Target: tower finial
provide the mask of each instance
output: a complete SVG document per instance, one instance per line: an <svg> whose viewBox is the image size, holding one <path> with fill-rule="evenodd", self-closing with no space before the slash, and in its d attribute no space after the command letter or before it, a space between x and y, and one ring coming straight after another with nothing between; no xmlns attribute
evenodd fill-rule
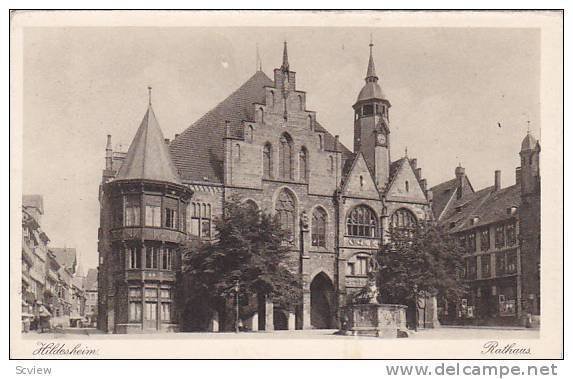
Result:
<svg viewBox="0 0 573 379"><path fill-rule="evenodd" d="M150 86L147 87L148 91L148 99L149 105L150 107L152 103L151 98L152 87Z"/></svg>
<svg viewBox="0 0 573 379"><path fill-rule="evenodd" d="M260 57L259 48L258 42L256 45L256 71L262 71L262 61Z"/></svg>
<svg viewBox="0 0 573 379"><path fill-rule="evenodd" d="M527 134L529 135L531 131L530 126L531 121L529 120L527 120Z"/></svg>
<svg viewBox="0 0 573 379"><path fill-rule="evenodd" d="M283 60L281 68L284 71L289 71L288 53L287 48L287 42L285 39L284 43L283 54Z"/></svg>
<svg viewBox="0 0 573 379"><path fill-rule="evenodd" d="M407 159L408 155L408 148L406 145L405 149L405 153L404 157L406 157Z"/></svg>
<svg viewBox="0 0 573 379"><path fill-rule="evenodd" d="M372 33L370 36L370 45L369 43L370 52L369 61L367 70L366 81L372 81L376 82L378 79L377 75L376 75L374 62L373 55L373 47L374 45L372 41Z"/></svg>

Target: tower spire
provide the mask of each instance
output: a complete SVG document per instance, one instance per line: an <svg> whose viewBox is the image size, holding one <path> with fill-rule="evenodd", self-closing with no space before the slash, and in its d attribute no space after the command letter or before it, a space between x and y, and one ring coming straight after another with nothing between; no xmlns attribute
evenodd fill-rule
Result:
<svg viewBox="0 0 573 379"><path fill-rule="evenodd" d="M285 39L284 43L283 54L283 60L281 68L284 71L289 71L288 53L287 48L287 42Z"/></svg>
<svg viewBox="0 0 573 379"><path fill-rule="evenodd" d="M374 45L372 41L372 35L370 35L370 45L369 43L370 52L369 61L367 70L367 74L365 79L367 82L370 81L374 81L374 82L378 80L378 76L376 74L375 70L375 66L373 56L373 47Z"/></svg>
<svg viewBox="0 0 573 379"><path fill-rule="evenodd" d="M260 57L259 48L258 42L256 45L256 71L262 71L262 61Z"/></svg>

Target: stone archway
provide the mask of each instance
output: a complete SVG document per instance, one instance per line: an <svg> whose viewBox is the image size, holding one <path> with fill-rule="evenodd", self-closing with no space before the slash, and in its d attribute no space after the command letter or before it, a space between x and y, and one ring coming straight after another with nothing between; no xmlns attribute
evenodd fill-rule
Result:
<svg viewBox="0 0 573 379"><path fill-rule="evenodd" d="M334 317L335 311L335 296L334 287L329 277L323 272L321 272L315 276L310 285L311 299L310 304L311 322L311 326L316 329L331 329L335 327Z"/></svg>

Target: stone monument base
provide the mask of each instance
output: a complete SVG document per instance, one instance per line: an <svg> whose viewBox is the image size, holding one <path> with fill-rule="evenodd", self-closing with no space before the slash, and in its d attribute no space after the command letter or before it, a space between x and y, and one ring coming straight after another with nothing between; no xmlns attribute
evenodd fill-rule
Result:
<svg viewBox="0 0 573 379"><path fill-rule="evenodd" d="M338 334L349 335L367 335L384 338L393 338L408 337L406 325L406 306L394 304L355 304L346 306L341 309L341 315L342 327Z"/></svg>

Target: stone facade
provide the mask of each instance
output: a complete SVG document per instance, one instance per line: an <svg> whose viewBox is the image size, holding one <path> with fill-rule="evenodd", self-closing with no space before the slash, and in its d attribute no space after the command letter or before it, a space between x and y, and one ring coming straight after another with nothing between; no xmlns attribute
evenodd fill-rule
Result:
<svg viewBox="0 0 573 379"><path fill-rule="evenodd" d="M182 186L194 194L189 201L182 236L195 236L205 240L213 239L215 231L212 220L222 214L224 201L236 196L253 203L262 210L278 215L284 227L291 232L292 257L303 278L303 294L302 305L295 315L273 316L273 312L283 312L270 304L265 305L265 315L257 314L258 325L270 330L274 328L339 328L340 310L348 301L350 295L366 283L370 258L384 242L391 224L398 226L405 222L423 223L432 219L431 204L432 194L427 188L416 160L406 156L391 162L390 125L389 119L390 100L383 94L375 72L372 45L365 84L355 104L348 109L355 114L355 152L351 151L319 123L317 113L306 106L307 93L297 88L296 73L290 69L285 42L282 66L273 71L273 81L259 70L239 89L169 143L170 155L178 171L177 186ZM109 166L105 169L101 194L100 267L99 282L100 328L118 332L118 303L117 297L128 298L120 289L126 279L111 279L110 264L124 268L125 262L110 263L114 241L121 243L129 237L115 237L112 225L113 214L117 209L110 194L118 180L116 174L132 158L108 149ZM138 235L137 239L148 239Z"/></svg>

